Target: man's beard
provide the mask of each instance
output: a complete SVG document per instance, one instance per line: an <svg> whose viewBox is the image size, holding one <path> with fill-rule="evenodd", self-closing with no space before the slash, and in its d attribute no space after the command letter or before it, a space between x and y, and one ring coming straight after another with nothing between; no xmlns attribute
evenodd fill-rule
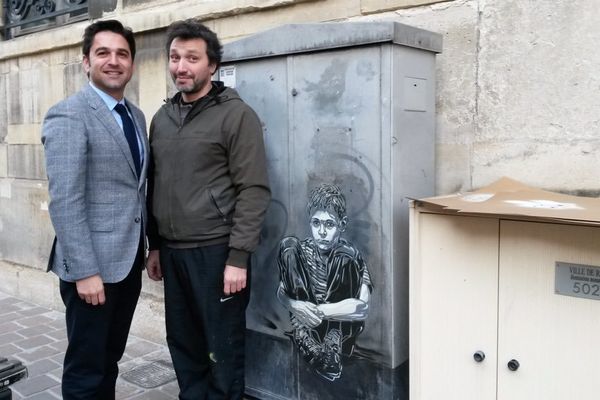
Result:
<svg viewBox="0 0 600 400"><path fill-rule="evenodd" d="M193 79L191 84L178 85L176 79L177 78L174 78L174 82L177 89L178 90L183 93L190 94L198 93L199 92L204 88L208 81L207 80L203 80L199 81L194 80Z"/></svg>

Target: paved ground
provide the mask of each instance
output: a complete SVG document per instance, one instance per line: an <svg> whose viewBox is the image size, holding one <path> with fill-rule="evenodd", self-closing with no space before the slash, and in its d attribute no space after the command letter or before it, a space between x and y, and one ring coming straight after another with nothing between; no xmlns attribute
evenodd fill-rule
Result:
<svg viewBox="0 0 600 400"><path fill-rule="evenodd" d="M62 371L62 363L66 346L66 336L64 314L19 299L0 292L0 356L19 359L28 367L29 377L12 385L13 399L49 399L60 399L60 379ZM169 400L177 398L178 388L170 363L168 351L165 345L150 342L130 335L124 357L120 363L120 375L117 385L117 399ZM161 384L151 389L155 384Z"/></svg>

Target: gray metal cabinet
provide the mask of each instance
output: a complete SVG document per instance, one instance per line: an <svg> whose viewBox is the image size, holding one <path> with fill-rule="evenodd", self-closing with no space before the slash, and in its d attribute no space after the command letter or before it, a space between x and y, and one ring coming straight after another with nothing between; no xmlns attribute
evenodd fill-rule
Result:
<svg viewBox="0 0 600 400"><path fill-rule="evenodd" d="M254 108L263 122L273 200L268 211L260 247L253 257L252 278L252 299L248 310L247 393L263 399L387 399L406 398L408 343L408 197L421 197L434 194L435 54L441 51L441 35L391 22L286 25L225 45L221 77L228 85L235 86L242 98ZM277 260L283 237L311 238L310 216L306 210L310 190L324 183L334 184L341 188L347 204L347 222L341 236L351 249L362 257L369 276L362 275L362 284L371 283L366 310L353 333L351 351L338 350L337 365L316 366L322 361L307 362L306 352L299 352L297 327L292 325L289 312L277 296L280 278ZM325 379L319 368L338 371ZM314 350L325 357L330 349ZM317 339L313 346L326 346ZM342 334L342 343L349 337Z"/></svg>

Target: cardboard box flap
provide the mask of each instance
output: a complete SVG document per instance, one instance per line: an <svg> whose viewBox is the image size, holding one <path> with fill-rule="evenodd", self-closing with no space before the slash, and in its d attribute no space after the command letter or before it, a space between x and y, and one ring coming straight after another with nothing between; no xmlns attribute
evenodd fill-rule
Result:
<svg viewBox="0 0 600 400"><path fill-rule="evenodd" d="M487 186L476 191L463 194L459 193L448 196L442 196L423 199L418 201L419 205L433 211L441 209L448 212L530 217L545 219L600 223L600 199L567 195L533 188L509 178L503 178Z"/></svg>

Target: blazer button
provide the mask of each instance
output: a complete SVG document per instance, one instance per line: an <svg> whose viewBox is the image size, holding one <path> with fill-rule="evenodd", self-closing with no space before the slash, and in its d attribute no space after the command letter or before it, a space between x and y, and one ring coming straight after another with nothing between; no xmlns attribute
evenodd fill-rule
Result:
<svg viewBox="0 0 600 400"><path fill-rule="evenodd" d="M136 217L135 219L135 223L139 223L141 219L139 218L141 217Z"/></svg>

